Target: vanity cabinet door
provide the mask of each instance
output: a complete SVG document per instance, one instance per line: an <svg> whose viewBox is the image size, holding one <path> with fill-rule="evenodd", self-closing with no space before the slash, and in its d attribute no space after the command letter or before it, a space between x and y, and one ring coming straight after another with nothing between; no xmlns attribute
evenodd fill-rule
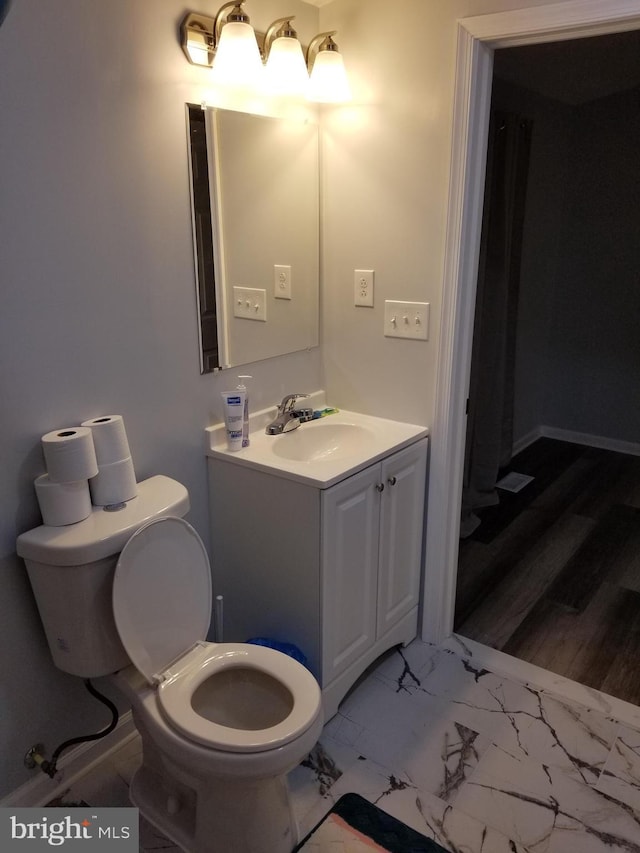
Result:
<svg viewBox="0 0 640 853"><path fill-rule="evenodd" d="M428 441L424 439L382 461L380 482L385 486L381 494L378 591L377 608L377 636L381 637L419 602L420 580L425 500L426 458Z"/></svg>
<svg viewBox="0 0 640 853"><path fill-rule="evenodd" d="M375 641L376 627L379 503L380 465L374 465L323 492L322 499L322 630L322 686L326 685L360 657Z"/></svg>

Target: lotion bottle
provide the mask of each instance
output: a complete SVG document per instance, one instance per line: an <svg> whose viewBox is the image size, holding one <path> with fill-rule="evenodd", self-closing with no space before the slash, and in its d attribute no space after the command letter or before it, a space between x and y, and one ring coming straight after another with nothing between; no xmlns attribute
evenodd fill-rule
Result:
<svg viewBox="0 0 640 853"><path fill-rule="evenodd" d="M236 390L240 393L244 393L244 408L243 417L242 440L242 447L248 447L250 443L249 436L249 404L247 388L243 381L252 379L252 376L248 375L239 375L238 377L239 383Z"/></svg>
<svg viewBox="0 0 640 853"><path fill-rule="evenodd" d="M220 392L224 402L224 418L226 430L228 449L232 451L242 450L243 421L244 405L245 401L243 392L237 391L231 392Z"/></svg>

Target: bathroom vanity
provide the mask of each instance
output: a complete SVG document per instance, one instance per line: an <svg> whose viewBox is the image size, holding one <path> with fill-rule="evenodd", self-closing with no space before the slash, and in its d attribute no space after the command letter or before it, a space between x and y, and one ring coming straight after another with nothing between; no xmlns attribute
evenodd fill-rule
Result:
<svg viewBox="0 0 640 853"><path fill-rule="evenodd" d="M233 454L211 440L208 453L214 595L224 596L223 641L243 641L256 636L294 643L302 650L322 689L326 720L336 712L340 701L362 672L385 650L416 637L425 505L425 482L428 442L426 428L345 412L303 425L290 434L275 437L256 430L250 447Z"/></svg>

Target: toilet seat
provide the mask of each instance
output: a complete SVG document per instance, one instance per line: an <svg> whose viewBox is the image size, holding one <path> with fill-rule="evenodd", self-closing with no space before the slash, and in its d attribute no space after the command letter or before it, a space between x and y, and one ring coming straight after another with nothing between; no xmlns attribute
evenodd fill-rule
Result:
<svg viewBox="0 0 640 853"><path fill-rule="evenodd" d="M157 694L160 709L171 725L191 740L208 747L229 752L260 752L279 748L291 742L305 732L321 710L320 691L314 676L298 662L284 654L268 648L242 643L207 643L195 649L174 668L167 671L165 680L159 685ZM200 687L204 688L219 676L238 672L250 675L257 674L272 682L278 692L290 694L288 704L282 706L282 715L264 728L246 728L222 724L205 716L194 709L194 697ZM259 725L261 707L243 708L256 719L255 725ZM246 697L251 703L264 704L249 692Z"/></svg>
<svg viewBox="0 0 640 853"><path fill-rule="evenodd" d="M139 529L124 546L116 567L113 585L113 612L122 643L132 662L150 685L155 686L158 706L169 724L191 741L225 752L262 752L276 749L297 739L313 722L321 710L320 689L313 675L294 659L266 647L241 643L205 643L211 616L211 581L209 561L203 543L194 529L182 518L162 517L151 521ZM249 726L226 724L215 719L217 703L235 711L232 698L227 702L229 689L238 693L237 685L225 684L229 679L249 684L238 689L243 704L239 711L255 718ZM259 726L260 701L254 699L253 683L257 679L277 707L264 727ZM195 709L198 704L208 706L204 714ZM199 697L208 693L214 694L202 702Z"/></svg>
<svg viewBox="0 0 640 853"><path fill-rule="evenodd" d="M122 549L115 571L112 594L113 613L118 633L129 658L151 685L161 683L164 671L170 664L206 638L211 618L212 591L209 561L202 541L193 527L181 518L167 516L150 521L135 532Z"/></svg>

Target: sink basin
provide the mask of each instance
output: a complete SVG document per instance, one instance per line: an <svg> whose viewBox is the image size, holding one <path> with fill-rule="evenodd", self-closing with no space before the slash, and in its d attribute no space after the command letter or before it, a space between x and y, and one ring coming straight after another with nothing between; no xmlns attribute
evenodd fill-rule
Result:
<svg viewBox="0 0 640 853"><path fill-rule="evenodd" d="M373 446L375 436L371 430L361 425L346 423L326 423L319 424L312 423L303 425L292 432L278 436L273 442L273 453L280 458L300 462L308 462L333 461L350 457L356 452L366 450L367 445Z"/></svg>
<svg viewBox="0 0 640 853"><path fill-rule="evenodd" d="M266 434L265 428L273 419L275 410L271 407L253 415L249 446L238 451L230 451L227 446L224 424L217 424L205 429L207 454L211 459L245 467L322 489L328 488L389 454L429 435L426 427L343 410L304 424L287 433L275 436ZM311 401L314 408L322 408L326 405L324 395Z"/></svg>

